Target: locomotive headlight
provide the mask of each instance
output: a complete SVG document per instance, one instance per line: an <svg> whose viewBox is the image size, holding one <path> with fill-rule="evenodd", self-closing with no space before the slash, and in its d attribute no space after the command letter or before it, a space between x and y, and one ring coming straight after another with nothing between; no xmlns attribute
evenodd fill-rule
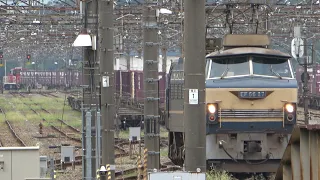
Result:
<svg viewBox="0 0 320 180"><path fill-rule="evenodd" d="M291 104L286 104L285 107L286 111L290 113L292 113L294 110L294 106Z"/></svg>
<svg viewBox="0 0 320 180"><path fill-rule="evenodd" d="M211 104L207 104L209 105L207 107L209 112L213 114L214 113L216 112L216 108L215 105Z"/></svg>

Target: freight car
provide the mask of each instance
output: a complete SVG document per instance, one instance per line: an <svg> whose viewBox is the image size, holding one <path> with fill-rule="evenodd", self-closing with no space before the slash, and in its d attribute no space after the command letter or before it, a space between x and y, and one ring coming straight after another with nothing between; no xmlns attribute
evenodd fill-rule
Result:
<svg viewBox="0 0 320 180"><path fill-rule="evenodd" d="M34 86L37 84L39 84L43 86L47 86L49 88L70 87L78 87L81 85L82 81L82 76L80 71L78 70L67 70L65 71L21 71L20 74L20 83L22 87L28 85Z"/></svg>
<svg viewBox="0 0 320 180"><path fill-rule="evenodd" d="M117 117L119 121L118 124L124 129L128 127L133 127L140 126L143 121L144 97L144 88L143 71L131 71L115 70L115 80L116 96L115 100L116 106L116 111ZM164 111L163 109L165 98L166 74L159 71L159 82L158 91L160 100L159 101L159 112L162 119ZM76 110L80 111L81 106L82 98L76 98L72 96L68 97L69 106Z"/></svg>
<svg viewBox="0 0 320 180"><path fill-rule="evenodd" d="M82 81L82 76L80 71L78 70L73 70L69 69L64 71L39 71L29 70L24 68L18 67L15 68L11 69L10 73L9 75L4 77L4 87L9 87L4 89L8 90L11 87L17 87L13 89L15 89L24 88L28 86L30 86L34 88L36 87L47 86L48 88L71 87L78 87L81 85ZM11 84L11 86L5 85L7 84Z"/></svg>
<svg viewBox="0 0 320 180"><path fill-rule="evenodd" d="M316 64L311 67L307 68L308 76L309 74L308 87L308 94L307 92L310 101L309 102L309 108L316 109L320 109L320 65L318 64ZM298 99L298 106L304 107L303 106L304 101L303 94L303 82L301 81L302 73L304 72L304 68L302 66L298 66L296 69L296 77L298 84L298 94L299 92Z"/></svg>
<svg viewBox="0 0 320 180"><path fill-rule="evenodd" d="M279 51L266 48L270 43L269 37L265 35L243 35L229 34L223 40L223 49L206 55L206 112L204 112L206 116L206 156L208 168L222 169L234 173L246 172L251 173L267 173L276 171L296 121L297 86L297 82L293 74L289 55ZM184 129L183 125L184 81L183 63L172 65L168 77L169 86L166 94L167 104L166 109L167 113L166 126L169 131L169 146L168 157L177 165L183 166L184 160ZM196 118L194 124L198 123Z"/></svg>

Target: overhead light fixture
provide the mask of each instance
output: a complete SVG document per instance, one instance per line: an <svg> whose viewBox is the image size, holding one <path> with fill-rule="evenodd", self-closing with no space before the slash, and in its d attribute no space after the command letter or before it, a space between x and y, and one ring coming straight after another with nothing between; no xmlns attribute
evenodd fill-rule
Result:
<svg viewBox="0 0 320 180"><path fill-rule="evenodd" d="M73 44L72 45L72 46L77 47L81 47L92 46L92 43L91 36L88 34L86 29L83 29L77 37Z"/></svg>
<svg viewBox="0 0 320 180"><path fill-rule="evenodd" d="M160 14L172 14L172 11L165 8L161 8L159 11Z"/></svg>
<svg viewBox="0 0 320 180"><path fill-rule="evenodd" d="M40 24L40 21L35 19L33 21L34 24Z"/></svg>

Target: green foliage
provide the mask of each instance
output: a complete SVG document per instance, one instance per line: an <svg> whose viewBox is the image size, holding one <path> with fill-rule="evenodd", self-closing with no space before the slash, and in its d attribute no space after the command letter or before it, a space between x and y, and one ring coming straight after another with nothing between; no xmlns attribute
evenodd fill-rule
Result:
<svg viewBox="0 0 320 180"><path fill-rule="evenodd" d="M166 149L161 149L160 153L160 157L168 157L168 148L164 148Z"/></svg>
<svg viewBox="0 0 320 180"><path fill-rule="evenodd" d="M206 176L206 180L231 180L233 179L231 175L229 175L226 171L222 171L212 170L208 172L207 172Z"/></svg>
<svg viewBox="0 0 320 180"><path fill-rule="evenodd" d="M39 123L42 119L42 118L38 116L38 115L34 113L29 111L28 113L25 113L26 119L30 120L31 121L39 121Z"/></svg>
<svg viewBox="0 0 320 180"><path fill-rule="evenodd" d="M60 98L51 97L47 97L39 95L40 96L29 95L31 96L26 95L26 97L0 97L0 107L5 110L7 115L7 119L11 121L22 121L26 119L30 121L33 121L37 123L42 122L42 119L46 119L47 123L43 123L44 127L45 126L53 125L61 127L61 123L56 119L62 119L69 124L77 128L81 127L81 113L73 110L68 105L64 105L65 100L63 96ZM50 114L42 110L43 109L49 110ZM34 113L31 109L35 110L38 114ZM0 121L5 118L0 116Z"/></svg>
<svg viewBox="0 0 320 180"><path fill-rule="evenodd" d="M18 112L16 111L7 111L6 114L6 118L10 121L20 121L25 120L25 117Z"/></svg>

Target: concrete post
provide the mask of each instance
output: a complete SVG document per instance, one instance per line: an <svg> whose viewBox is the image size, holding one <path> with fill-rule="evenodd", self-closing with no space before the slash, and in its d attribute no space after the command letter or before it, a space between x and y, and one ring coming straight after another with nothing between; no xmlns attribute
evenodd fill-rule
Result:
<svg viewBox="0 0 320 180"><path fill-rule="evenodd" d="M113 34L113 22L114 18L113 11L114 1L112 0L104 1L106 0L99 0L99 40L100 44L99 49L100 67L101 83L101 109L102 131L102 165L110 164L111 178L115 180L115 170L114 141L114 110L115 106L114 101L114 65ZM107 177L102 177L103 180Z"/></svg>
<svg viewBox="0 0 320 180"><path fill-rule="evenodd" d="M184 49L185 56L184 71L185 75L184 80L184 119L185 145L185 170L193 172L200 168L201 172L206 172L206 138L205 103L205 0L185 0L184 3L185 16L184 21Z"/></svg>
<svg viewBox="0 0 320 180"><path fill-rule="evenodd" d="M158 31L158 27L156 13L156 3L154 4L149 0L145 2L145 6L143 10L143 58L144 64L143 68L144 76L144 90L145 94L144 99L144 137L145 147L148 151L147 165L148 169L160 169L160 137L159 130L160 132L159 121L158 104L159 100L158 87L158 58L159 54Z"/></svg>

